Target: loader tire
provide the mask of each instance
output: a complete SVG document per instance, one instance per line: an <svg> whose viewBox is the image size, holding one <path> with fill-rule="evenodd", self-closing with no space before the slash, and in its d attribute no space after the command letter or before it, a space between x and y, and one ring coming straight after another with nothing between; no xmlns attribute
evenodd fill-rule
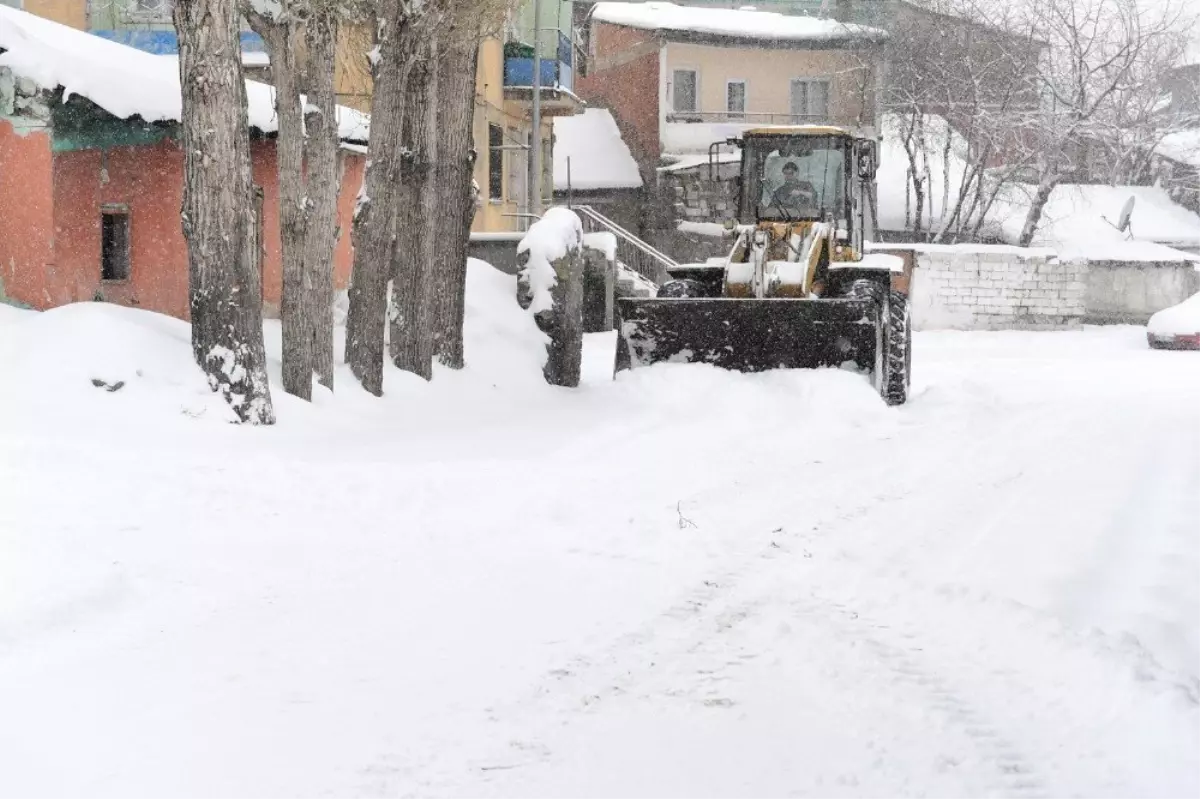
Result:
<svg viewBox="0 0 1200 799"><path fill-rule="evenodd" d="M885 341L884 374L881 387L881 393L888 405L897 406L906 402L911 384L911 355L912 331L907 296L901 292L893 291L889 293L886 308L886 317L882 320L886 326L884 337Z"/></svg>
<svg viewBox="0 0 1200 799"><path fill-rule="evenodd" d="M700 281L689 279L676 279L665 282L658 290L656 296L660 298L702 298L708 296L704 285Z"/></svg>

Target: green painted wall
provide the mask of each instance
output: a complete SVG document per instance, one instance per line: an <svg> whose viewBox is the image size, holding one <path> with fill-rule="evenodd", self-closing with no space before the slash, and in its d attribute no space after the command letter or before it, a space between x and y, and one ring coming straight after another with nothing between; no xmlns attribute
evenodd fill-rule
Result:
<svg viewBox="0 0 1200 799"><path fill-rule="evenodd" d="M177 124L146 123L136 119L117 119L85 101L73 100L66 103L57 102L52 105L52 152L65 152L88 149L102 149L121 146L151 145L176 136Z"/></svg>

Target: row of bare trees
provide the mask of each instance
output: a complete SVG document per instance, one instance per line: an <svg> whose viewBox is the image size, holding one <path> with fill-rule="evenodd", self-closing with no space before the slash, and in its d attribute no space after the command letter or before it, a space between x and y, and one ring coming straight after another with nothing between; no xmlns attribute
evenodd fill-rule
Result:
<svg viewBox="0 0 1200 799"><path fill-rule="evenodd" d="M336 50L345 28L370 24L377 30L373 49L361 56L371 64L373 83L367 165L352 227L354 261L349 296L345 358L355 378L372 394L382 395L385 352L397 367L431 380L434 360L452 368L463 367L463 323L468 234L476 205L472 127L479 42L503 23L508 0L177 0L173 16L179 37L186 181L182 217L188 252L194 354L213 387L227 398L242 421L267 425L275 420L265 365L245 89L237 31L243 17L265 41L275 88L283 275L283 390L310 400L313 380L334 387L333 262L338 235L337 206L341 186L339 116L335 88Z"/></svg>
<svg viewBox="0 0 1200 799"><path fill-rule="evenodd" d="M924 13L901 15L892 27L884 105L889 112L890 134L900 140L907 160L906 227L917 236L939 242L980 239L998 200L1012 200L1019 195L1026 212L1017 243L1028 245L1034 238L1051 195L1059 184L1076 179L1095 180L1098 171L1111 183L1135 182L1147 173L1152 154L1163 137L1185 122L1165 108L1162 77L1181 62L1200 9L1189 9L1186 0L1018 0L1004 4L983 0L918 0ZM929 13L936 14L943 24L931 24Z"/></svg>

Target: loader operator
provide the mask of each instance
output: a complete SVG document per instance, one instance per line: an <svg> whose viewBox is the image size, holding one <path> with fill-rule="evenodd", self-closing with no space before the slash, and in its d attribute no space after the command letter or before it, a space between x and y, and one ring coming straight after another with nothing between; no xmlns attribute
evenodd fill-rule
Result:
<svg viewBox="0 0 1200 799"><path fill-rule="evenodd" d="M777 188L772 195L771 205L791 211L796 216L811 216L818 213L815 201L816 192L811 182L799 180L799 169L795 161L788 161L783 167L784 184Z"/></svg>

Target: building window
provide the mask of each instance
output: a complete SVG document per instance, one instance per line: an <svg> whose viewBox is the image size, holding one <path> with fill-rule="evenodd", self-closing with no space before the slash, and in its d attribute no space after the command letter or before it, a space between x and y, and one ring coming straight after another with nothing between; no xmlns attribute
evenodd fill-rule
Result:
<svg viewBox="0 0 1200 799"><path fill-rule="evenodd" d="M503 130L500 126L489 124L488 129L489 146L488 151L488 196L491 201L502 201L503 197L504 170L503 151L504 138Z"/></svg>
<svg viewBox="0 0 1200 799"><path fill-rule="evenodd" d="M743 80L731 80L727 82L726 103L726 110L730 118L740 118L744 116L746 109L746 82Z"/></svg>
<svg viewBox="0 0 1200 799"><path fill-rule="evenodd" d="M102 250L101 255L102 281L121 281L128 280L130 273L130 220L128 209L123 207L104 207L102 211Z"/></svg>
<svg viewBox="0 0 1200 799"><path fill-rule="evenodd" d="M128 7L132 15L142 17L170 18L173 7L173 0L129 0Z"/></svg>
<svg viewBox="0 0 1200 799"><path fill-rule="evenodd" d="M693 113L697 111L697 102L698 96L697 91L698 81L697 72L693 70L684 70L674 70L673 77L673 110L677 113Z"/></svg>
<svg viewBox="0 0 1200 799"><path fill-rule="evenodd" d="M795 79L791 81L791 113L794 122L826 121L828 117L828 106L830 85L828 80Z"/></svg>

